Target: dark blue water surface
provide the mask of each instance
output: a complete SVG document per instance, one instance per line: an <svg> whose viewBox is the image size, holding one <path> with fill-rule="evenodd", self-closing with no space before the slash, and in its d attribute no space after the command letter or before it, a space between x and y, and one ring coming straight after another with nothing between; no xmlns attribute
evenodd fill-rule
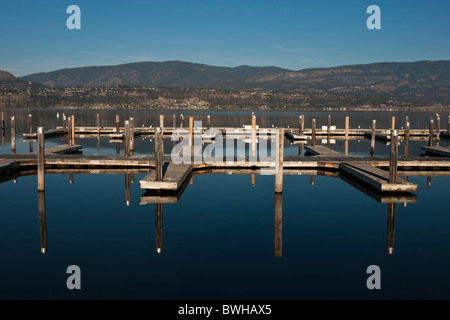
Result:
<svg viewBox="0 0 450 320"><path fill-rule="evenodd" d="M230 171L223 174L195 175L177 203L163 204L162 252L157 254L156 204L140 204L145 191L140 189L139 182L147 174L136 173L130 186L131 202L127 207L125 187L127 179L122 174L46 174L45 220L40 220L36 175L23 176L0 184L0 250L2 257L0 268L0 299L290 299L450 299L450 227L449 194L450 180L449 176L409 177L410 181L418 184L417 203L395 204L395 241L393 254L388 254L388 204L379 202L337 177L315 176L300 173L284 176L283 194L276 199L274 192L274 176L256 174L254 186L250 175ZM29 144L21 141L21 133L27 131L26 115L30 112L48 127L59 125L54 111L32 110L8 110L24 121L17 131L17 152L28 152ZM97 139L77 139L76 144L83 144L83 154L115 154L115 145L104 138L97 152ZM236 122L236 126L249 123L249 112L214 114L222 126ZM390 125L390 114L374 113L370 114L352 113L351 117L363 127L369 127L371 117ZM75 264L81 268L81 290L68 290L66 268ZM264 122L294 126L299 115L291 113L278 114L268 113ZM378 265L381 271L381 290L369 290L366 285L369 265ZM368 155L370 142L363 139L349 142L350 154ZM136 139L136 154L153 153L153 146L149 140ZM418 123L411 128L425 127L431 114L409 114ZM157 123L158 112L136 110L128 112L150 119ZM75 111L79 118L93 119L85 125L94 125L96 111ZM282 209L282 232L276 232L275 203ZM46 228L48 251L43 255L40 242L43 224ZM298 147L285 140L285 155L298 155ZM415 157L421 155L420 146L427 142L412 142L411 152ZM377 142L376 154L387 155L389 147ZM116 111L102 111L112 126ZM8 134L0 153L11 153ZM332 118L343 125L346 114L335 113ZM47 140L47 147L62 143L62 138ZM337 141L331 148L343 152L343 141ZM399 124L406 114L397 113ZM325 120L327 113L313 115Z"/></svg>

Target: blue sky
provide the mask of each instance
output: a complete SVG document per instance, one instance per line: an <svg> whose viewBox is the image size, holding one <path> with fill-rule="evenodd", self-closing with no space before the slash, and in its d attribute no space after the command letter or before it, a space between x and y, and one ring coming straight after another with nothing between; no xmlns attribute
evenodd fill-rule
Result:
<svg viewBox="0 0 450 320"><path fill-rule="evenodd" d="M17 76L66 68L97 65L112 65L132 62L177 60L232 67L241 65L264 66L277 66L294 70L309 68L391 61L450 60L450 0L423 1L411 0L317 0L313 1L287 0L132 0L125 1L83 0L0 0L0 69L9 71ZM70 30L66 28L67 7L73 4L81 8L81 30ZM374 4L381 8L381 30L370 30L366 27L367 7Z"/></svg>

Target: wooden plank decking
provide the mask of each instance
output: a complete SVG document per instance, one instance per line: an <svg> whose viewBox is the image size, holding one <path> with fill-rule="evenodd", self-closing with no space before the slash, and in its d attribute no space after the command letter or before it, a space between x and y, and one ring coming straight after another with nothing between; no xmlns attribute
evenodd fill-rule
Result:
<svg viewBox="0 0 450 320"><path fill-rule="evenodd" d="M177 165L172 162L170 162L167 167L166 171L163 173L163 177L162 181L155 181L155 171L151 172L150 174L140 181L141 189L172 190L178 190L182 184L188 176L192 171L192 165L186 164L181 164Z"/></svg>
<svg viewBox="0 0 450 320"><path fill-rule="evenodd" d="M367 184L379 191L384 192L416 192L418 187L417 185L410 182L400 177L397 177L397 183L389 183L389 172L380 169L367 164L350 162L351 163L341 163L339 168L341 172L345 173L349 175L354 178Z"/></svg>
<svg viewBox="0 0 450 320"><path fill-rule="evenodd" d="M61 128L57 128L55 129L51 129L45 132L44 133L44 137L46 138L50 138L62 136L68 131ZM35 133L23 133L23 137L27 140L36 140L37 136L37 134Z"/></svg>

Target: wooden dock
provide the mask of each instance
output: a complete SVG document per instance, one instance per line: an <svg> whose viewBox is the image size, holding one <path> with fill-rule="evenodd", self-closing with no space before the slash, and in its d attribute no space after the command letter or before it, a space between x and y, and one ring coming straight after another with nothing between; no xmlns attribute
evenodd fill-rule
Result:
<svg viewBox="0 0 450 320"><path fill-rule="evenodd" d="M342 172L370 186L379 191L384 192L417 192L418 186L398 176L396 183L389 183L389 172L380 169L367 164L350 162L351 163L341 163L339 168L340 172Z"/></svg>
<svg viewBox="0 0 450 320"><path fill-rule="evenodd" d="M54 129L51 129L45 132L44 133L44 137L47 138L54 138L64 136L67 132L67 130L65 130L62 128L58 128ZM23 136L25 140L36 140L37 136L37 133L23 133Z"/></svg>
<svg viewBox="0 0 450 320"><path fill-rule="evenodd" d="M155 181L155 171L151 172L150 174L140 181L141 189L164 190L178 190L190 174L192 171L192 165L184 164L180 164L178 165L171 162L166 163L167 167L165 171L163 168L163 177L162 181Z"/></svg>

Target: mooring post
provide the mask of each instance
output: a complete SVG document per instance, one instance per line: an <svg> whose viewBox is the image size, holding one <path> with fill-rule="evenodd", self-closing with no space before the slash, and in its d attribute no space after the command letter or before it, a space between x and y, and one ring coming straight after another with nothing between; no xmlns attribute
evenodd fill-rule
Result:
<svg viewBox="0 0 450 320"><path fill-rule="evenodd" d="M433 145L434 128L434 120L432 119L430 119L429 126L429 147L432 147Z"/></svg>
<svg viewBox="0 0 450 320"><path fill-rule="evenodd" d="M440 117L437 113L436 118L436 140L439 141L440 141Z"/></svg>
<svg viewBox="0 0 450 320"><path fill-rule="evenodd" d="M163 175L162 168L163 170L163 142L162 131L160 127L156 127L158 128L155 128L155 181L162 181Z"/></svg>
<svg viewBox="0 0 450 320"><path fill-rule="evenodd" d="M43 127L38 127L37 129L38 159L38 164L37 168L38 174L38 191L44 191L45 189L45 183L44 179L45 173L45 139L44 134Z"/></svg>
<svg viewBox="0 0 450 320"><path fill-rule="evenodd" d="M376 124L376 120L373 120L372 123L372 130L371 139L370 154L372 158L374 156L375 142L375 136Z"/></svg>
<svg viewBox="0 0 450 320"><path fill-rule="evenodd" d="M5 114L2 110L1 115L1 125L2 133L4 136L5 126ZM449 118L449 125L450 123L450 116Z"/></svg>
<svg viewBox="0 0 450 320"><path fill-rule="evenodd" d="M173 134L175 132L176 126L176 116L177 115L173 114Z"/></svg>
<svg viewBox="0 0 450 320"><path fill-rule="evenodd" d="M312 119L312 146L315 146L316 144L316 119Z"/></svg>
<svg viewBox="0 0 450 320"><path fill-rule="evenodd" d="M394 203L388 203L388 211L387 232L387 249L386 249L388 254L393 254L394 252L395 232L395 222L396 204Z"/></svg>
<svg viewBox="0 0 450 320"><path fill-rule="evenodd" d="M281 257L282 255L282 194L280 193L275 193L275 218L274 227L275 231L274 238L274 253L275 257Z"/></svg>
<svg viewBox="0 0 450 320"><path fill-rule="evenodd" d="M182 113L180 116L180 128L183 128L184 116Z"/></svg>
<svg viewBox="0 0 450 320"><path fill-rule="evenodd" d="M15 125L15 117L13 116L11 116L11 147L12 153L15 153L16 149L16 138L15 134L16 130Z"/></svg>
<svg viewBox="0 0 450 320"><path fill-rule="evenodd" d="M159 118L160 118L159 121L160 122L159 127L161 128L161 132L164 133L164 115L160 115Z"/></svg>
<svg viewBox="0 0 450 320"><path fill-rule="evenodd" d="M134 140L135 142L134 136L134 132L135 128L134 119L133 117L130 117L129 122L129 142L130 140L129 147L129 156L132 156L134 153Z"/></svg>
<svg viewBox="0 0 450 320"><path fill-rule="evenodd" d="M395 130L395 116L392 116L392 121L391 130Z"/></svg>
<svg viewBox="0 0 450 320"><path fill-rule="evenodd" d="M163 249L163 206L161 203L157 203L156 205L155 203L155 247L156 251L158 254L162 253Z"/></svg>
<svg viewBox="0 0 450 320"><path fill-rule="evenodd" d="M29 134L32 134L33 133L32 120L32 114L30 114L29 113L28 118Z"/></svg>
<svg viewBox="0 0 450 320"><path fill-rule="evenodd" d="M284 128L279 128L277 129L276 148L276 163L275 184L275 193L282 193L283 189L283 175L284 141Z"/></svg>
<svg viewBox="0 0 450 320"><path fill-rule="evenodd" d="M252 115L252 120L251 124L252 124L251 148L251 156L254 157L256 156L256 116L254 115Z"/></svg>
<svg viewBox="0 0 450 320"><path fill-rule="evenodd" d="M69 116L67 119L68 131L67 129L68 139L68 143L70 147L72 144L72 129L71 131L72 126L71 121L72 123L72 118Z"/></svg>
<svg viewBox="0 0 450 320"><path fill-rule="evenodd" d="M327 130L327 136L329 137L331 134L331 115L328 115Z"/></svg>
<svg viewBox="0 0 450 320"><path fill-rule="evenodd" d="M76 116L72 115L72 119L71 124L72 136L71 134L72 140L71 145L74 146L75 144L75 117Z"/></svg>
<svg viewBox="0 0 450 320"><path fill-rule="evenodd" d="M194 135L193 131L194 119L193 117L189 117L189 146L192 147L193 145L193 133Z"/></svg>
<svg viewBox="0 0 450 320"><path fill-rule="evenodd" d="M300 115L299 118L299 134L301 137L304 133L304 119L305 121L304 115Z"/></svg>
<svg viewBox="0 0 450 320"><path fill-rule="evenodd" d="M119 121L120 119L119 115L117 115L115 116L116 128L116 133L119 133L120 131L120 125Z"/></svg>
<svg viewBox="0 0 450 320"><path fill-rule="evenodd" d="M209 131L211 124L211 119L210 115L207 115L207 128Z"/></svg>
<svg viewBox="0 0 450 320"><path fill-rule="evenodd" d="M408 122L406 123L405 132L405 138L404 136L405 142L405 158L408 158L409 156L409 151L410 133L410 123Z"/></svg>
<svg viewBox="0 0 450 320"><path fill-rule="evenodd" d="M44 191L39 191L38 194L38 201L39 219L40 241L41 253L44 254L48 252L47 239L46 217L45 193Z"/></svg>
<svg viewBox="0 0 450 320"><path fill-rule="evenodd" d="M125 157L129 157L130 155L130 125L129 120L126 120L124 124L124 155Z"/></svg>
<svg viewBox="0 0 450 320"><path fill-rule="evenodd" d="M97 128L97 151L100 151L100 116L101 115L97 114L96 122Z"/></svg>
<svg viewBox="0 0 450 320"><path fill-rule="evenodd" d="M255 186L256 180L255 179L255 175L253 172L251 175L251 183L254 188Z"/></svg>
<svg viewBox="0 0 450 320"><path fill-rule="evenodd" d="M345 140L348 140L349 134L349 116L346 116L345 119Z"/></svg>
<svg viewBox="0 0 450 320"><path fill-rule="evenodd" d="M398 154L398 134L397 130L393 130L391 133L391 147L390 151L389 172L389 183L397 183L397 174Z"/></svg>

